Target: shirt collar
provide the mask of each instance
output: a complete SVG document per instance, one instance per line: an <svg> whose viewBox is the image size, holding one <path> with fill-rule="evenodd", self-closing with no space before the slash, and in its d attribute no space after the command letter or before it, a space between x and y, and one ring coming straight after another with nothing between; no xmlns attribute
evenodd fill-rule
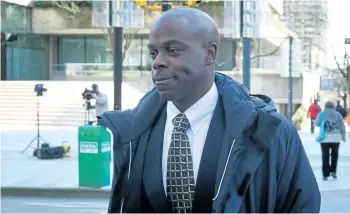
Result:
<svg viewBox="0 0 350 214"><path fill-rule="evenodd" d="M217 103L218 97L218 91L215 83L213 83L213 84L209 91L200 99L188 109L184 112L190 123L191 130L192 130L195 135L200 129L203 125L209 118L212 114L215 109ZM169 122L172 122L173 118L177 116L180 112L177 108L172 102L168 102L167 105L167 120L169 120Z"/></svg>

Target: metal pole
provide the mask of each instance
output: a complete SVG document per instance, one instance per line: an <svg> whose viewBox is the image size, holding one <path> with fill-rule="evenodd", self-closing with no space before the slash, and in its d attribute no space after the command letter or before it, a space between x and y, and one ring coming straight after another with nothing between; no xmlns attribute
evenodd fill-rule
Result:
<svg viewBox="0 0 350 214"><path fill-rule="evenodd" d="M243 83L250 92L250 66L251 60L250 62L251 46L251 39L249 38L243 38Z"/></svg>
<svg viewBox="0 0 350 214"><path fill-rule="evenodd" d="M123 64L122 55L123 34L123 27L113 27L113 36L114 40L113 47L113 54L114 52L113 61L114 87L114 109L117 110L121 110L122 108L122 62Z"/></svg>
<svg viewBox="0 0 350 214"><path fill-rule="evenodd" d="M122 106L122 62L123 64L122 56L123 34L123 27L113 27L113 11L112 0L110 0L109 3L109 24L113 31L113 40L112 38L113 44L113 70L114 92L114 110L121 110Z"/></svg>
<svg viewBox="0 0 350 214"><path fill-rule="evenodd" d="M245 38L244 35L244 12L245 14L244 8L244 4L243 0L241 0L240 3L240 37L242 38L243 44L243 83L250 92L250 63L251 45L251 39L249 38Z"/></svg>
<svg viewBox="0 0 350 214"><path fill-rule="evenodd" d="M41 147L40 146L40 127L39 120L40 122L39 115L39 97L37 97L37 148Z"/></svg>
<svg viewBox="0 0 350 214"><path fill-rule="evenodd" d="M3 32L1 32L1 64L0 80L7 80L7 61L6 40L6 34Z"/></svg>
<svg viewBox="0 0 350 214"><path fill-rule="evenodd" d="M162 12L163 12L167 11L171 9L171 5L168 1L164 0L162 2Z"/></svg>
<svg viewBox="0 0 350 214"><path fill-rule="evenodd" d="M293 108L293 87L292 70L292 52L293 38L291 35L289 38L289 43L290 47L289 52L289 78L288 76L289 84L289 91L288 108L288 116L290 120L292 120Z"/></svg>

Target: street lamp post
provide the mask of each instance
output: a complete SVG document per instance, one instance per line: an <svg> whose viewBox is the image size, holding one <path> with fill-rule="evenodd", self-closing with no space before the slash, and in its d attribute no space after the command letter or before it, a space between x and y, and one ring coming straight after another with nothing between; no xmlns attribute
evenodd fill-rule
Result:
<svg viewBox="0 0 350 214"><path fill-rule="evenodd" d="M113 66L114 98L114 110L121 110L122 108L122 62L123 64L122 56L123 34L123 27L114 27L113 24L113 5L112 0L110 0L109 3L109 24L112 29L113 35L112 39L113 49Z"/></svg>
<svg viewBox="0 0 350 214"><path fill-rule="evenodd" d="M167 2L169 1L163 0L162 3L162 12L163 12L167 11L171 9L171 3Z"/></svg>
<svg viewBox="0 0 350 214"><path fill-rule="evenodd" d="M293 108L293 86L292 69L292 53L293 41L293 37L291 36L289 36L289 70L288 81L289 79L289 90L288 107L288 116L290 120L292 120Z"/></svg>
<svg viewBox="0 0 350 214"><path fill-rule="evenodd" d="M114 77L113 75L114 83L114 109L117 110L121 110L122 108L122 63L123 65L122 54L123 34L123 27L113 27L113 36L114 40L113 47L114 52L113 59L113 71Z"/></svg>

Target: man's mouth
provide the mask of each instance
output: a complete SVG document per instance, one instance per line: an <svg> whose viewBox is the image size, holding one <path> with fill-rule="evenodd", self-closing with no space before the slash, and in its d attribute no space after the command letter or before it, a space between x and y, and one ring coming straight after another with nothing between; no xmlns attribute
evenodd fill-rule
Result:
<svg viewBox="0 0 350 214"><path fill-rule="evenodd" d="M159 79L155 79L154 83L156 84L154 85L166 85L170 83L173 79L174 78L157 78Z"/></svg>

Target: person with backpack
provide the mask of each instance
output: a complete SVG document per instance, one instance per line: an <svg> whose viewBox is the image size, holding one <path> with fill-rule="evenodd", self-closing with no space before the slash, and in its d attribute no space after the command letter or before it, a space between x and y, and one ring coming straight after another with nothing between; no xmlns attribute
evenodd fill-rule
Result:
<svg viewBox="0 0 350 214"><path fill-rule="evenodd" d="M327 180L329 176L332 176L335 180L337 177L336 171L337 167L339 146L341 141L346 141L346 134L344 122L341 114L335 110L335 104L331 101L327 101L325 104L325 110L320 113L317 117L314 124L320 128L320 136L316 140L321 143L322 157L322 168L323 180ZM329 164L329 158L331 155L331 164Z"/></svg>

